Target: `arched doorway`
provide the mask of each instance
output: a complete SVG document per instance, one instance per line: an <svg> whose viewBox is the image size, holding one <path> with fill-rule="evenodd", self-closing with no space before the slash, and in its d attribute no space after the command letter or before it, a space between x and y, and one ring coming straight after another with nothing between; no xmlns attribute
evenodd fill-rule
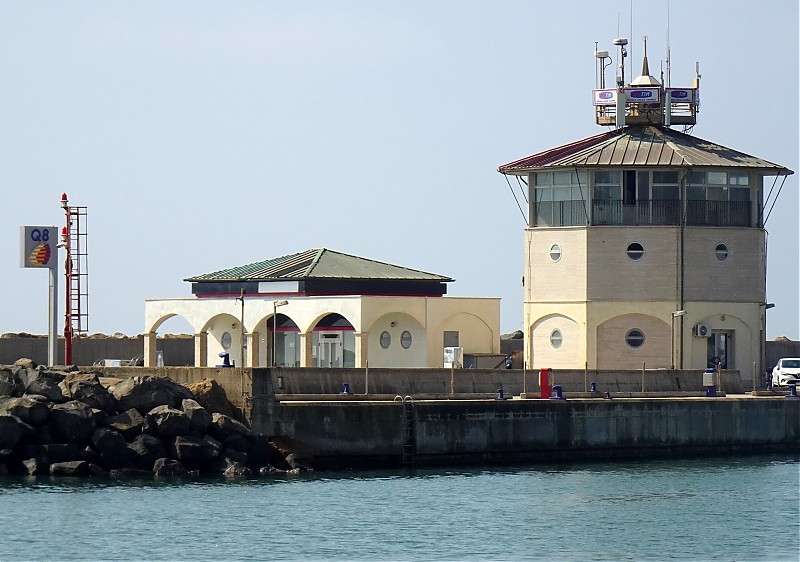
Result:
<svg viewBox="0 0 800 562"><path fill-rule="evenodd" d="M314 328L312 343L312 358L314 366L330 368L355 367L355 329L341 314L331 313L322 318Z"/></svg>
<svg viewBox="0 0 800 562"><path fill-rule="evenodd" d="M271 365L282 367L300 367L300 337L299 328L292 319L283 314L277 314L277 317L271 318L267 320L267 324L268 332L272 335L273 341L269 344L274 353L268 358Z"/></svg>

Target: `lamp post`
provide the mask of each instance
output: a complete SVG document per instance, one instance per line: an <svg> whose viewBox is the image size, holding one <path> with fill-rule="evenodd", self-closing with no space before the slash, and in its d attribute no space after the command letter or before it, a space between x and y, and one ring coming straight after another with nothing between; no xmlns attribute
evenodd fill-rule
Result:
<svg viewBox="0 0 800 562"><path fill-rule="evenodd" d="M271 363L273 367L276 366L276 339L277 317L277 307L284 306L289 304L287 300L279 300L277 301L273 301L273 319L272 342L272 361Z"/></svg>
<svg viewBox="0 0 800 562"><path fill-rule="evenodd" d="M677 317L686 315L687 311L685 310L679 310L673 312L671 316L671 369L674 370L675 368L675 327L674 329L675 320Z"/></svg>

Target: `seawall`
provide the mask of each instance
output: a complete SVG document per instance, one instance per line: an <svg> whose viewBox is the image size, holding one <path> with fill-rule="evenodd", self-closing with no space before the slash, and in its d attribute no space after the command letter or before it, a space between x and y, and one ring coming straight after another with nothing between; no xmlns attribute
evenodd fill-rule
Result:
<svg viewBox="0 0 800 562"><path fill-rule="evenodd" d="M438 465L466 463L553 461L573 459L649 457L782 451L800 453L800 400L780 397L541 400L450 400L391 402L281 402L274 407L280 433L303 443L313 452L317 466L365 466ZM265 431L264 423L271 423L255 407L252 427L258 431Z"/></svg>

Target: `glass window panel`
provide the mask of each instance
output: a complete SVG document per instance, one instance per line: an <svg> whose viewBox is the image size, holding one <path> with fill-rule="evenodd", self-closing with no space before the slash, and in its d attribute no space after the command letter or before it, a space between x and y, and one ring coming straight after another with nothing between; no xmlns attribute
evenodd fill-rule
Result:
<svg viewBox="0 0 800 562"><path fill-rule="evenodd" d="M729 184L732 185L745 186L749 185L749 178L748 174L742 173L730 173L729 176Z"/></svg>
<svg viewBox="0 0 800 562"><path fill-rule="evenodd" d="M637 199L640 200L645 201L650 199L649 172L638 172L637 177Z"/></svg>
<svg viewBox="0 0 800 562"><path fill-rule="evenodd" d="M723 185L727 183L727 173L723 172L707 172L707 183L717 185Z"/></svg>
<svg viewBox="0 0 800 562"><path fill-rule="evenodd" d="M561 332L557 328L551 332L550 339L551 346L555 349L557 349L561 347L563 341L563 337Z"/></svg>
<svg viewBox="0 0 800 562"><path fill-rule="evenodd" d="M627 345L633 348L637 348L642 346L645 340L645 336L642 330L638 329L632 329L626 334L625 338Z"/></svg>
<svg viewBox="0 0 800 562"><path fill-rule="evenodd" d="M690 185L687 189L687 196L689 200L693 200L700 201L705 200L705 187L701 186L694 185Z"/></svg>
<svg viewBox="0 0 800 562"><path fill-rule="evenodd" d="M715 257L720 261L725 261L728 256L728 247L724 244L718 244L715 248Z"/></svg>
<svg viewBox="0 0 800 562"><path fill-rule="evenodd" d="M620 184L620 175L619 171L595 171L595 184Z"/></svg>
<svg viewBox="0 0 800 562"><path fill-rule="evenodd" d="M535 182L537 186L542 185L552 185L552 173L546 172L540 172L535 174Z"/></svg>
<svg viewBox="0 0 800 562"><path fill-rule="evenodd" d="M666 185L661 186L653 186L652 192L653 192L653 200L672 200L677 201L680 197L680 191L678 186ZM704 189L699 188L702 194L703 190Z"/></svg>
<svg viewBox="0 0 800 562"><path fill-rule="evenodd" d="M580 171L576 173L577 177L577 182L582 186L587 186L588 184L588 172L584 171Z"/></svg>
<svg viewBox="0 0 800 562"><path fill-rule="evenodd" d="M595 200L621 200L621 187L617 186L595 186Z"/></svg>
<svg viewBox="0 0 800 562"><path fill-rule="evenodd" d="M572 181L571 174L573 173L569 172L555 172L553 175L553 184L562 186L567 185L571 185Z"/></svg>
<svg viewBox="0 0 800 562"><path fill-rule="evenodd" d="M553 199L556 201L567 201L571 199L571 187L553 187Z"/></svg>
<svg viewBox="0 0 800 562"><path fill-rule="evenodd" d="M412 343L412 334L408 331L403 331L401 337L401 344L404 349L408 349L411 347Z"/></svg>
<svg viewBox="0 0 800 562"><path fill-rule="evenodd" d="M749 201L752 199L750 197L751 193L749 188L744 188L738 187L736 188L731 188L729 191L729 199L732 201Z"/></svg>
<svg viewBox="0 0 800 562"><path fill-rule="evenodd" d="M572 200L577 201L582 201L585 197L586 192L587 188L586 186L581 187L577 186L573 186L571 190L572 196Z"/></svg>
<svg viewBox="0 0 800 562"><path fill-rule="evenodd" d="M722 187L714 186L709 186L707 189L707 200L712 201L723 201L727 200L726 188Z"/></svg>
<svg viewBox="0 0 800 562"><path fill-rule="evenodd" d="M692 172L689 179L689 183L692 185L703 185L706 183L706 179L705 172Z"/></svg>
<svg viewBox="0 0 800 562"><path fill-rule="evenodd" d="M559 245L555 244L551 246L549 254L551 260L555 262L559 261L561 257L561 248Z"/></svg>
<svg viewBox="0 0 800 562"><path fill-rule="evenodd" d="M663 184L678 184L678 172L672 171L653 171L653 183L656 184L660 183Z"/></svg>
<svg viewBox="0 0 800 562"><path fill-rule="evenodd" d="M544 187L541 188L537 186L536 190L535 188L536 201L541 202L548 201L552 201L552 188Z"/></svg>
<svg viewBox="0 0 800 562"><path fill-rule="evenodd" d="M644 250L643 246L639 243L631 243L627 248L626 252L628 257L632 260L637 261L641 259L644 254Z"/></svg>

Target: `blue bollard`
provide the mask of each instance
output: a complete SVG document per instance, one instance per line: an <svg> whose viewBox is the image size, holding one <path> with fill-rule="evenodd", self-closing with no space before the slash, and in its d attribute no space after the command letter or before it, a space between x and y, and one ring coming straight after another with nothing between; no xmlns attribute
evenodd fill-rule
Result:
<svg viewBox="0 0 800 562"><path fill-rule="evenodd" d="M498 388L497 391L496 401L497 400L506 400L505 396L504 398L504 393L502 388Z"/></svg>
<svg viewBox="0 0 800 562"><path fill-rule="evenodd" d="M786 397L787 398L798 398L797 389L796 384L790 384L788 385L789 393Z"/></svg>
<svg viewBox="0 0 800 562"><path fill-rule="evenodd" d="M341 394L348 394L352 393L350 391L349 383L345 382L344 384L343 382L343 388Z"/></svg>
<svg viewBox="0 0 800 562"><path fill-rule="evenodd" d="M706 397L715 397L717 396L716 391L716 387L711 386L709 387L705 387L706 391Z"/></svg>
<svg viewBox="0 0 800 562"><path fill-rule="evenodd" d="M593 392L597 392L597 386L595 382L591 382L590 385L590 391Z"/></svg>
<svg viewBox="0 0 800 562"><path fill-rule="evenodd" d="M556 396L551 396L550 399L555 400L565 400L564 395L563 397L562 387L559 385L554 385L552 388L553 392Z"/></svg>

